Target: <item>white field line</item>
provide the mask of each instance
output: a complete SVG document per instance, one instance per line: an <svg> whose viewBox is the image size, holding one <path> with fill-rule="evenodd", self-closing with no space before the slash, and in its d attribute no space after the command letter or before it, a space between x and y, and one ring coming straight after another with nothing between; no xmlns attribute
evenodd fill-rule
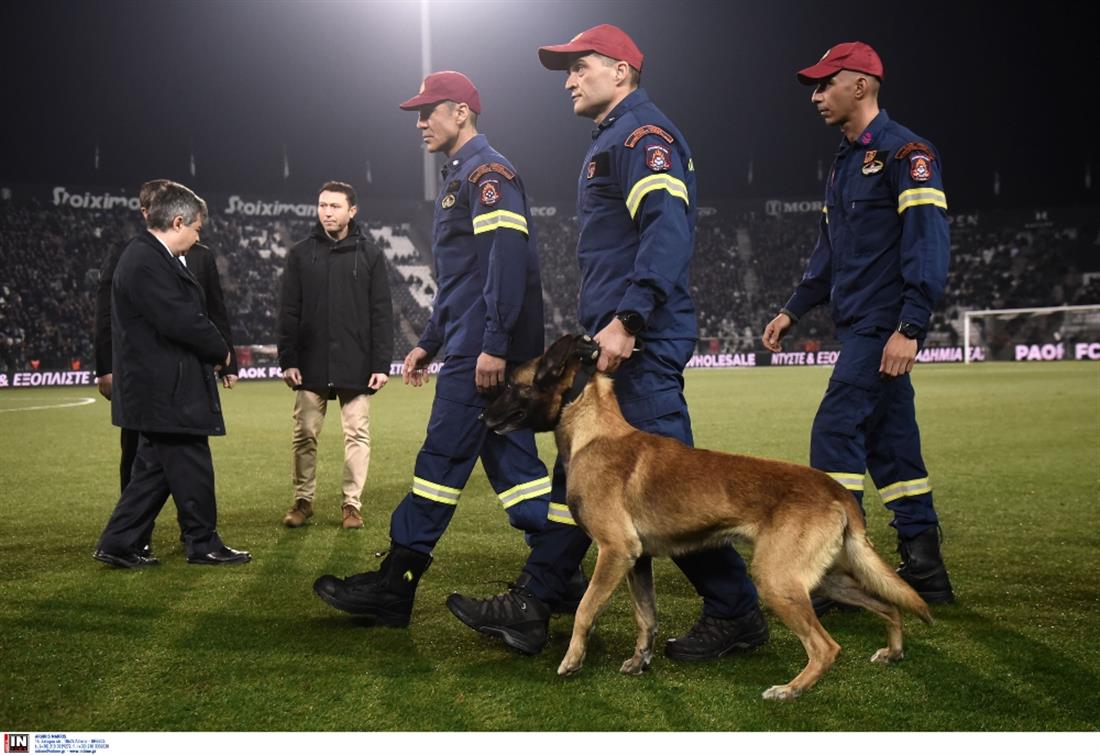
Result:
<svg viewBox="0 0 1100 755"><path fill-rule="evenodd" d="M0 408L0 413L11 412L29 411L62 408L70 408L95 403L96 399L93 397L88 397L65 403L57 404L10 408Z"/></svg>

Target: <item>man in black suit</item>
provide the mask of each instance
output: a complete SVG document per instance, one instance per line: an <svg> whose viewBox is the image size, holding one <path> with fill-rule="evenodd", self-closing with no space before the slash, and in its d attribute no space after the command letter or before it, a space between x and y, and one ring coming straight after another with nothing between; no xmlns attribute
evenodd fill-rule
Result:
<svg viewBox="0 0 1100 755"><path fill-rule="evenodd" d="M102 264L96 297L94 342L96 379L98 390L109 402L112 397L113 378L112 369L111 289L113 275L125 246L113 248ZM207 313L232 352L233 342L214 254L205 245L198 243L180 258L190 270L202 288L205 296ZM120 484L123 491L130 479L139 441L139 432L123 427L120 432ZM167 179L155 179L142 184L139 193L139 206L143 219L148 217L149 208L155 195L173 182ZM237 360L234 352L228 367L222 371L222 385L231 390L237 381ZM139 551L146 556L151 556L152 523Z"/></svg>
<svg viewBox="0 0 1100 755"><path fill-rule="evenodd" d="M216 565L248 562L251 554L226 547L217 533L214 476L208 436L225 434L215 373L231 364L232 351L205 313L203 289L179 258L196 244L207 213L206 203L186 187L172 182L153 195L147 218L147 231L130 242L121 255L112 281L112 421L118 426L141 433L131 476L92 556L115 567L134 568L155 565L159 561L140 552L145 536L170 493L174 499L189 563Z"/></svg>
<svg viewBox="0 0 1100 755"><path fill-rule="evenodd" d="M102 266L96 296L94 341L96 380L99 391L107 400L111 400L113 381L112 371L111 284L114 272L125 245L111 249ZM214 254L206 245L197 242L181 259L190 270L202 288L206 301L207 314L232 350L233 339ZM121 433L120 483L123 490L130 479L132 463L137 449L138 433L122 428ZM173 182L167 179L156 179L143 183L139 192L140 209L143 219L147 218L150 205L155 194ZM223 387L231 390L237 382L238 366L235 352L229 365L221 374Z"/></svg>

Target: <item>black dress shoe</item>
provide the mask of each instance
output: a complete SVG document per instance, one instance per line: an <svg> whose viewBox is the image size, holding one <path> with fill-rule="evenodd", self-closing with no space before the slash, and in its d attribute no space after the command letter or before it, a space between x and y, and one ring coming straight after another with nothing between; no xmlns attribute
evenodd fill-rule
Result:
<svg viewBox="0 0 1100 755"><path fill-rule="evenodd" d="M250 553L246 551L240 551L232 549L223 545L220 548L205 554L197 554L189 555L187 559L188 563L203 565L220 565L241 564L249 562L252 559Z"/></svg>
<svg viewBox="0 0 1100 755"><path fill-rule="evenodd" d="M94 559L107 564L121 568L141 568L159 565L159 561L154 557L147 557L136 553L120 554L112 553L98 548L93 554Z"/></svg>

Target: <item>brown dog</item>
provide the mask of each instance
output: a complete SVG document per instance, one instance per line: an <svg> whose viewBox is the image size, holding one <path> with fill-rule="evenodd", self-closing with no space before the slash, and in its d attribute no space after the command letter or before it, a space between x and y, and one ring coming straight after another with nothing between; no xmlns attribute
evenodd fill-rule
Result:
<svg viewBox="0 0 1100 755"><path fill-rule="evenodd" d="M571 642L557 673L568 676L581 669L594 619L625 576L630 585L639 631L634 655L620 668L625 673L640 674L651 662L657 625L650 557L681 554L713 547L737 538L755 542L752 574L764 603L802 640L809 663L791 682L766 689L765 699L792 699L811 688L836 659L841 649L816 618L809 595L814 588L829 598L876 612L887 624L887 646L873 654L871 661L887 663L903 658L901 608L931 623L928 605L873 551L856 501L846 489L823 472L795 464L691 448L678 441L637 430L624 420L609 377L592 373L599 346L587 336L565 336L543 355L515 369L501 395L486 409L483 418L492 430L502 434L522 427L555 432L558 450L567 471L567 505L599 549L591 581L576 613Z"/></svg>

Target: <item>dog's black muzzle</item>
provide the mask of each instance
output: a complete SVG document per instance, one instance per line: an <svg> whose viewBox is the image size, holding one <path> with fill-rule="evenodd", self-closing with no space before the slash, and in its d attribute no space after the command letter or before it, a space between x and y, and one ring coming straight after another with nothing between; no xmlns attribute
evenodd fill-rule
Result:
<svg viewBox="0 0 1100 755"><path fill-rule="evenodd" d="M487 412L482 412L479 416L479 420L485 423L489 429L498 434L503 435L514 431L524 427L528 416L527 412L522 408L517 408L502 416L487 416Z"/></svg>
<svg viewBox="0 0 1100 755"><path fill-rule="evenodd" d="M501 435L512 432L525 426L529 414L514 386L509 384L502 389L498 390L496 395L480 414L478 419L486 424L490 430Z"/></svg>

